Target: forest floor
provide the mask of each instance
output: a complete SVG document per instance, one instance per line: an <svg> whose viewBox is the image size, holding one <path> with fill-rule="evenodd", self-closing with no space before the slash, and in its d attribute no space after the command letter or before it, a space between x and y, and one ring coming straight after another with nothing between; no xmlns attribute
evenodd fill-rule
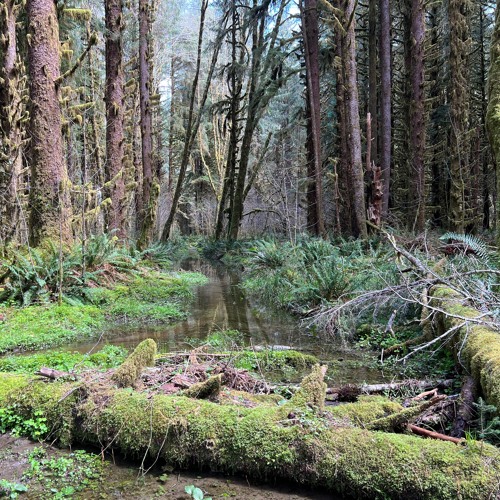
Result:
<svg viewBox="0 0 500 500"><path fill-rule="evenodd" d="M128 273L111 272L113 277L79 291L84 300L33 302L23 308L13 300L4 303L0 312L0 372L19 373L20 380L43 367L73 372L67 382L93 385L122 364L129 353L123 347L110 345L88 355L63 350L44 351L87 338L97 339L115 325L165 324L187 318L196 287L207 282L207 278L198 272L171 272L151 263L141 261ZM268 241L243 243L230 250L202 242L194 242L198 256L222 257L226 266L244 270L241 288L267 305L289 312L299 318L306 318L326 305L358 293L390 284L396 285L401 276L390 249L377 242L363 246L350 242L335 246L327 242L306 239L297 245ZM0 474L0 490L11 491L29 484L29 498L39 498L37 491L52 489L52 498L150 498L167 494L172 498L188 498L183 487L194 483L215 498L324 498L321 493L302 492L299 488L275 490L211 475L181 474L154 468L151 474L137 480L137 467L108 465L97 465L95 453L63 451L0 434L5 452L0 457L6 469ZM160 398L188 390L191 385L206 382L217 373L227 372L228 361L240 384L238 393L222 391L216 406L222 408L236 404L250 411L260 399L244 395L253 392L268 394L261 381L275 379L283 385L272 389L271 406L286 404L297 389L295 382L307 373L319 358L291 350L288 346L260 351L248 346L238 330L220 330L210 334L208 330L200 343L208 348L214 359L192 363L190 355L182 354L177 358L164 353L157 359L157 367L146 371L134 394ZM454 396L459 389L458 373L451 352L444 350L416 355L411 362L401 365L397 356L381 360L380 353L421 334L419 308L400 300L394 322L394 303L385 303L361 310L355 317L339 323L339 336L346 335L344 343L370 353L371 358L362 362L396 381L411 378L432 380L456 378L457 384L448 384L438 403L449 403L445 412L440 407L423 416L425 424L446 432L453 420ZM293 413L290 431L301 428L314 439L324 432L335 438L337 427L358 438L361 447L366 436L356 433L375 424L375 429L389 430L387 437L377 436L377 446L415 447L425 440L409 436L397 421L395 425L389 417L401 418L406 415L406 404L418 405L419 386L382 391L384 396L360 396L361 379L357 388L347 387L347 400L339 400L329 395L325 412L318 415L308 409ZM10 429L38 440L49 431L45 413L26 409L26 416L22 418L13 407L0 414L0 431ZM479 467L472 442L470 462L443 445L442 452L452 452L453 460L466 460L468 467ZM328 359L320 355L321 362L327 362L334 381L337 367L348 364L345 359ZM363 478L354 476L345 483L354 491L363 491ZM420 460L433 462L431 445L423 444ZM192 244L183 242L179 253L193 255ZM489 484L488 472L478 468L479 475ZM50 484L57 475L68 480ZM4 381L8 385L16 380L7 375ZM292 417L280 418L278 427ZM409 350L403 346L399 354L404 355ZM105 493L98 485L105 480ZM316 335L314 326L306 335ZM106 381L106 391L115 390ZM386 473L381 468L377 481ZM80 493L81 485L91 489ZM352 407L345 401L358 401ZM424 396L432 401L436 394ZM393 487L399 489L398 478ZM240 377L240 370L249 374Z"/></svg>

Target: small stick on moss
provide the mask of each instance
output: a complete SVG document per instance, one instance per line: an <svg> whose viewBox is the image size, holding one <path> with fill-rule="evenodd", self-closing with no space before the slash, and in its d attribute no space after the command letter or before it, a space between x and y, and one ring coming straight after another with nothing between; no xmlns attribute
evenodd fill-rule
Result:
<svg viewBox="0 0 500 500"><path fill-rule="evenodd" d="M407 428L415 434L434 439L452 442L456 444L461 444L465 442L463 439L456 438L439 433L422 428L412 424L407 424Z"/></svg>

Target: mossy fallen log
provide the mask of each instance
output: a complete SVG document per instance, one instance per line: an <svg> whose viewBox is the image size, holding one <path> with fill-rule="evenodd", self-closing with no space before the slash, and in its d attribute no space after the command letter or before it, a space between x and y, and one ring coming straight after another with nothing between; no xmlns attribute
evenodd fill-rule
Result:
<svg viewBox="0 0 500 500"><path fill-rule="evenodd" d="M430 290L429 303L435 309L433 322L435 326L434 331L436 336L442 335L448 331L454 329L452 343L455 356L460 358L460 363L468 369L471 375L480 386L481 390L489 404L495 405L500 413L500 333L486 324L480 324L477 319L481 317L484 323L488 323L488 318L484 318L483 314L468 305L465 300L458 292L443 286L437 286Z"/></svg>
<svg viewBox="0 0 500 500"><path fill-rule="evenodd" d="M0 374L0 407L11 407L28 419L38 411L45 415L54 435L66 442L71 441L112 448L132 457L142 458L147 455L181 468L196 466L227 473L238 473L261 479L286 479L313 486L317 486L355 498L472 499L494 498L499 491L500 471L500 452L492 446L472 442L465 448L447 442L428 440L413 436L370 431L353 425L322 411L320 393L324 394L323 369L317 366L294 397L285 404L252 408L221 404L180 396L150 395L129 389L119 389L99 383L86 385L59 402L75 384L61 381L48 383L23 376Z"/></svg>

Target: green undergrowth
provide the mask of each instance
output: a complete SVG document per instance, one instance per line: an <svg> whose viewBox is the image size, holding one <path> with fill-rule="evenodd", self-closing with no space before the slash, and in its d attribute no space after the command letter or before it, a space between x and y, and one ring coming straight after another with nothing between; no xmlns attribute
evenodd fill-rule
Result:
<svg viewBox="0 0 500 500"><path fill-rule="evenodd" d="M184 319L187 315L187 308L193 295L193 287L206 283L207 278L198 273L170 273L153 270L142 270L141 274L107 287L87 288L84 293L86 304L63 304L51 303L20 308L14 307L4 307L5 320L0 323L0 354L16 350L23 351L55 347L94 336L103 330L119 323L135 324L151 323L160 324Z"/></svg>
<svg viewBox="0 0 500 500"><path fill-rule="evenodd" d="M318 359L314 355L304 354L294 350L282 351L277 351L269 350L259 351L245 350L235 355L234 365L239 368L256 371L285 371L290 368L294 370L303 370L307 368L311 368L314 364L318 363Z"/></svg>
<svg viewBox="0 0 500 500"><path fill-rule="evenodd" d="M353 242L348 241L332 242L304 237L295 243L266 240L257 241L246 251L244 288L267 304L299 314L305 314L315 307L346 299L361 290L382 288L390 284L396 284L399 279L396 263L390 257L392 251L379 241Z"/></svg>
<svg viewBox="0 0 500 500"><path fill-rule="evenodd" d="M15 350L30 350L47 348L65 344L90 336L104 327L104 312L96 306L90 305L47 304L38 306L31 306L23 308L10 308L5 310L6 319L0 323L0 354Z"/></svg>
<svg viewBox="0 0 500 500"><path fill-rule="evenodd" d="M8 356L0 358L0 372L23 373L34 373L42 367L46 367L57 370L66 371L71 371L77 368L77 371L89 368L103 370L119 366L125 359L127 355L127 350L119 346L107 345L97 352L88 355L77 352L56 351L26 355Z"/></svg>
<svg viewBox="0 0 500 500"><path fill-rule="evenodd" d="M28 455L29 468L23 473L23 483L28 483L28 492L32 489L36 491L42 489L48 497L54 500L66 498L72 498L79 492L86 490L86 494L98 495L99 482L102 478L106 465L102 460L100 455L89 453L84 450L76 450L65 456L50 456L43 447L35 447Z"/></svg>
<svg viewBox="0 0 500 500"><path fill-rule="evenodd" d="M78 242L72 246L60 248L57 242L46 241L40 248L30 249L26 247L7 249L0 263L0 354L16 350L22 351L55 347L93 336L118 323L166 323L186 318L186 307L193 296L193 287L207 282L207 278L198 273L171 272L171 250L169 246L157 244L142 251L133 246L123 246L114 235L104 234L90 237L85 243Z"/></svg>

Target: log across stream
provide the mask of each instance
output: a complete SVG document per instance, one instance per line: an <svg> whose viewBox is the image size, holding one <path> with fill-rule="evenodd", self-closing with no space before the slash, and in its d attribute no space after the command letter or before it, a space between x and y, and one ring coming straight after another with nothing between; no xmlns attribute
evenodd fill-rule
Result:
<svg viewBox="0 0 500 500"><path fill-rule="evenodd" d="M42 413L50 424L51 438L65 445L76 443L89 444L115 450L137 459L161 460L174 467L187 468L194 466L266 480L287 480L312 487L319 486L332 492L356 498L375 498L380 495L389 498L459 498L468 499L495 498L499 491L500 469L500 450L484 443L454 443L421 438L402 433L400 427L430 402L406 409L383 398L367 399L330 409L325 407L326 385L323 380L327 368L316 365L289 401L276 405L276 399L259 397L251 407L235 404L231 398L219 399L220 391L186 391L177 395L161 395L134 389L137 380L146 366L154 363L156 344L150 340L142 342L119 369L74 382L35 380L28 376L0 375L0 405L13 408L26 418ZM212 401L198 398L215 396Z"/></svg>

